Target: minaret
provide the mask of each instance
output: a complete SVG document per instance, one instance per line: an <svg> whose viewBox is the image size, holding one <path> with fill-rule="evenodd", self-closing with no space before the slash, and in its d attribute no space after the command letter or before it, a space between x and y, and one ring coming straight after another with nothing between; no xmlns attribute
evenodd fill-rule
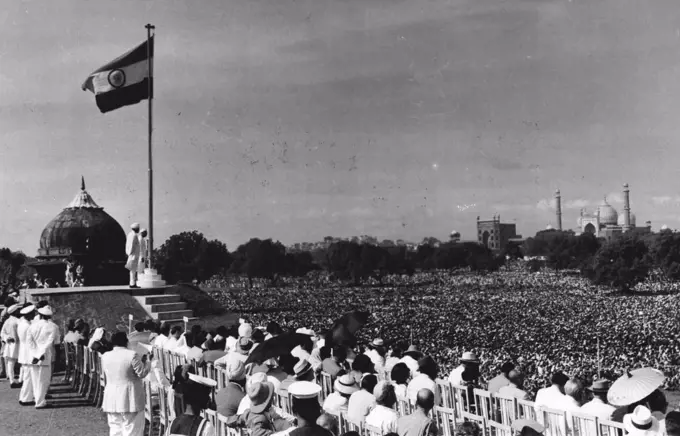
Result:
<svg viewBox="0 0 680 436"><path fill-rule="evenodd" d="M561 196L560 191L558 188L555 193L556 209L556 214L557 230L562 231L562 221L561 200Z"/></svg>
<svg viewBox="0 0 680 436"><path fill-rule="evenodd" d="M624 221L623 232L630 231L630 212L629 191L629 187L627 183L623 185L624 191L623 189L624 199Z"/></svg>

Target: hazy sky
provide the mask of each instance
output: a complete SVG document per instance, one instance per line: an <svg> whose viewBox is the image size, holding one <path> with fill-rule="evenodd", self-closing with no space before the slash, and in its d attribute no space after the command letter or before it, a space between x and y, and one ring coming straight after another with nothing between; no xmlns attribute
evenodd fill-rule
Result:
<svg viewBox="0 0 680 436"><path fill-rule="evenodd" d="M76 194L83 174L93 198L127 229L131 221L147 222L146 102L100 115L92 94L79 88L90 72L143 41L147 21L157 25L155 68L155 184L156 246L175 232L194 229L226 242L231 250L251 237L271 237L287 243L318 240L327 235L342 236L369 234L381 238L419 240L428 235L444 238L455 228L467 239L474 239L476 217L498 213L526 236L555 221L550 199L558 186L563 194L565 227L574 227L580 206L598 204L606 193L619 210L621 184L630 183L632 208L641 222L680 227L679 150L676 145L680 132L680 11L677 0L298 0L5 1L0 12L0 244L35 255L41 230Z"/></svg>

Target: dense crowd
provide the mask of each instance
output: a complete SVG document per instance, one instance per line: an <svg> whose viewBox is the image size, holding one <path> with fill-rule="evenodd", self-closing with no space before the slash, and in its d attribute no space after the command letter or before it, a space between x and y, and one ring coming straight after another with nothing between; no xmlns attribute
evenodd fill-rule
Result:
<svg viewBox="0 0 680 436"><path fill-rule="evenodd" d="M663 370L667 377L665 389L677 389L680 384L680 347L676 339L680 328L676 314L680 296L670 292L668 284L651 279L637 286L637 295L622 295L592 285L584 279L562 272L543 272L535 274L507 270L483 276L458 272L419 273L412 276L390 276L383 280L384 286L345 287L331 283L321 274L305 279L289 279L278 287L258 286L212 290L212 295L229 309L249 317L257 326L273 321L292 328L307 326L317 331L327 329L340 314L357 309L370 311L374 315L358 336L365 345L373 337L380 337L403 349L413 343L435 358L445 372L451 371L463 351L474 350L482 358L482 377L490 377L507 358L516 360L527 375L526 388L533 392L545 385L551 373L557 369L590 382L601 367L601 377L613 379L629 368L649 366ZM213 288L221 284L213 281Z"/></svg>

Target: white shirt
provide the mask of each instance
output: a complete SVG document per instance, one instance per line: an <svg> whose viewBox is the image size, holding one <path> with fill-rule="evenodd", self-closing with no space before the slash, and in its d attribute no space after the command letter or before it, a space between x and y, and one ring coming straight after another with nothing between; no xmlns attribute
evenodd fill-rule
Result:
<svg viewBox="0 0 680 436"><path fill-rule="evenodd" d="M368 349L363 353L369 357L371 361L374 365L375 369L379 372L384 369L385 361L384 357L383 357L379 354L377 350L373 349Z"/></svg>
<svg viewBox="0 0 680 436"><path fill-rule="evenodd" d="M513 397L524 400L529 400L529 396L527 392L519 388L513 384L509 384L511 385L504 386L499 389L498 394L505 395Z"/></svg>
<svg viewBox="0 0 680 436"><path fill-rule="evenodd" d="M397 421L399 416L396 411L381 405L378 405L370 411L365 420L365 424L381 429L383 435L392 432L397 432Z"/></svg>
<svg viewBox="0 0 680 436"><path fill-rule="evenodd" d="M560 409L560 404L564 395L559 389L559 387L553 384L552 386L538 390L536 397L535 404L535 408L538 413L539 408L546 408Z"/></svg>
<svg viewBox="0 0 680 436"><path fill-rule="evenodd" d="M435 395L435 405L440 404L438 400L439 398L438 391L436 388L436 383L426 375L420 373L414 377L407 386L406 395L408 399L411 403L415 404L417 396L419 390L424 389L428 389L432 391Z"/></svg>
<svg viewBox="0 0 680 436"><path fill-rule="evenodd" d="M170 351L175 351L179 343L178 339L177 339L173 336L172 336L165 342L164 347L164 349Z"/></svg>
<svg viewBox="0 0 680 436"><path fill-rule="evenodd" d="M411 372L411 376L414 377L417 375L419 367L418 363L415 359L410 356L405 356L399 361L405 364L409 368Z"/></svg>
<svg viewBox="0 0 680 436"><path fill-rule="evenodd" d="M342 409L347 407L348 399L336 392L334 392L328 395L323 404L323 410L331 414L338 415Z"/></svg>
<svg viewBox="0 0 680 436"><path fill-rule="evenodd" d="M449 382L454 385L463 385L463 381L462 376L464 369L464 365L460 365L454 369L451 373L448 378Z"/></svg>
<svg viewBox="0 0 680 436"><path fill-rule="evenodd" d="M617 409L615 407L605 403L599 398L595 397L589 402L580 407L581 412L586 413L590 415L596 416L599 420L611 420L613 412Z"/></svg>
<svg viewBox="0 0 680 436"><path fill-rule="evenodd" d="M167 336L161 334L157 336L153 342L153 345L158 348L163 349L168 340L169 340Z"/></svg>

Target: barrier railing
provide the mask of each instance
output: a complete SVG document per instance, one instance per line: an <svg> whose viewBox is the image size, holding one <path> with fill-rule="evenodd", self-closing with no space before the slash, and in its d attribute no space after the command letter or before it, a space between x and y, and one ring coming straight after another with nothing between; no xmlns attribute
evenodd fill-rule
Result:
<svg viewBox="0 0 680 436"><path fill-rule="evenodd" d="M625 436L624 426L617 422L601 420L593 416L578 412L568 413L563 411L544 408L537 410L534 403L530 401L451 384L446 380L436 379L436 391L439 402L430 414L441 436L454 436L456 424L467 421L476 422L480 427L484 436L514 436L510 425L517 419L530 419L539 421L546 426L544 436ZM64 380L95 406L100 407L106 382L101 366L101 354L83 346L66 344L64 352L66 369ZM146 403L144 412L151 434L163 435L174 417L184 411L182 395L165 386L159 386L145 380ZM226 370L210 363L201 364L171 351L153 348L152 353L160 370L172 383L177 366L191 364L197 374L216 380L218 390L224 388L228 382ZM204 411L204 416L215 428L217 436L248 436L248 430L227 427L227 418L212 410ZM348 431L357 431L363 436L382 436L379 429L356 425L347 419L345 409L336 414L341 434ZM293 420L290 396L276 396L275 407L286 419ZM323 388L319 398L320 404L334 390L328 374L319 373L316 380ZM400 399L394 407L400 416L414 412L414 405L408 400Z"/></svg>

